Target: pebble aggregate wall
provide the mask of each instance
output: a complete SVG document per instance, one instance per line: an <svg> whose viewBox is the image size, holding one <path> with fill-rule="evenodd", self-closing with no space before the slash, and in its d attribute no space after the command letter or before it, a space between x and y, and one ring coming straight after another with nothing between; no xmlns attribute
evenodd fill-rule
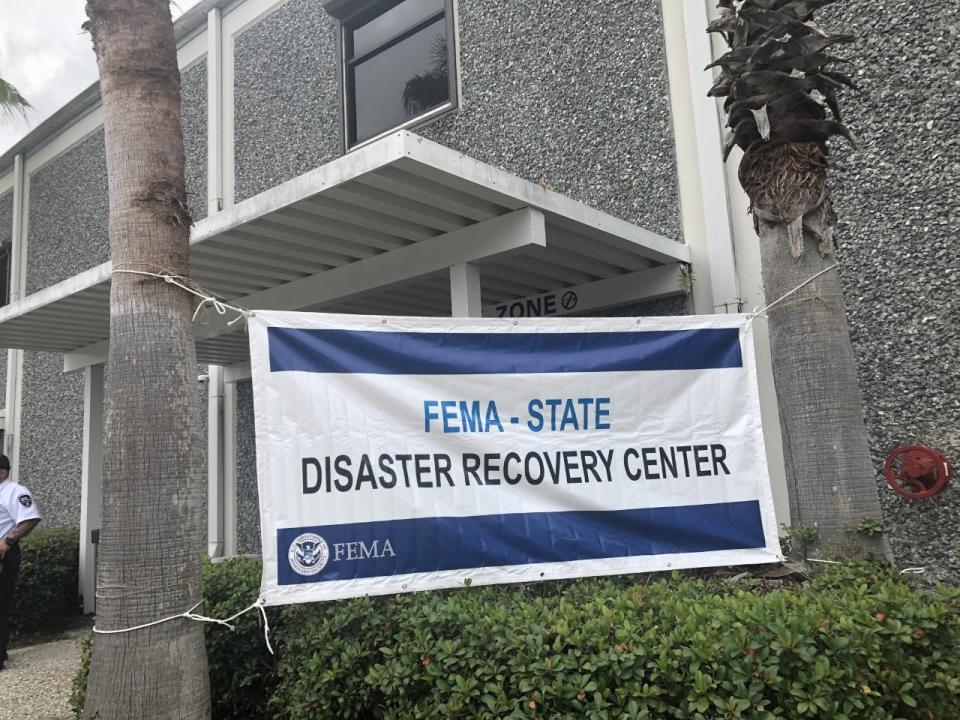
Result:
<svg viewBox="0 0 960 720"><path fill-rule="evenodd" d="M35 495L47 526L77 526L79 522L82 474L83 403L84 372L63 373L63 356L58 353L24 352L23 397L19 468L15 470L18 481L29 487ZM206 437L207 419L207 385L200 384L201 433ZM206 468L207 449L205 443L201 446L202 466ZM205 366L200 366L200 372L206 372Z"/></svg>
<svg viewBox="0 0 960 720"><path fill-rule="evenodd" d="M415 132L550 189L674 239L681 237L678 193L660 3L647 0L608 0L602 3L554 0L526 3L509 0L459 0L460 51L463 101L461 109Z"/></svg>
<svg viewBox="0 0 960 720"><path fill-rule="evenodd" d="M642 317L647 316L651 317L681 315L689 314L689 301L687 296L681 295L635 303L606 309L593 313L586 314L587 316L594 315L600 317Z"/></svg>
<svg viewBox="0 0 960 720"><path fill-rule="evenodd" d="M188 207L194 222L199 221L207 215L207 75L206 58L196 62L181 73L181 96L182 108L181 113L185 150L185 173Z"/></svg>
<svg viewBox="0 0 960 720"><path fill-rule="evenodd" d="M43 166L30 176L29 226L26 292L32 293L96 265L108 259L107 221L108 205L104 138L102 128ZM34 492L47 526L75 526L79 525L83 420L83 373L64 375L62 354L25 351L23 358L19 465L17 478Z"/></svg>
<svg viewBox="0 0 960 720"><path fill-rule="evenodd" d="M236 383L236 465L237 553L260 553L260 532L256 461L252 384L250 380Z"/></svg>
<svg viewBox="0 0 960 720"><path fill-rule="evenodd" d="M680 238L679 207L662 27L658 3L629 0L585 4L568 0L545 0L536 6L504 0L459 0L459 13L463 99L459 110L413 131L603 210L674 238ZM342 127L335 24L315 1L292 0L239 35L235 47L235 201L239 201L340 156Z"/></svg>
<svg viewBox="0 0 960 720"><path fill-rule="evenodd" d="M108 222L109 205L103 129L100 129L76 145L47 163L31 175L30 186L26 293L32 293L106 261L109 257ZM195 220L206 216L207 117L206 106L206 62L202 61L185 70L182 80L183 103L182 120L187 157L186 172L188 203Z"/></svg>
<svg viewBox="0 0 960 720"><path fill-rule="evenodd" d="M64 374L62 354L24 351L22 386L21 427L19 467L13 468L18 481L29 487L35 496L46 526L79 526L83 420L83 373Z"/></svg>
<svg viewBox="0 0 960 720"><path fill-rule="evenodd" d="M100 129L70 149L49 161L30 176L27 256L26 293L30 294L104 262L109 258L108 227L109 206L103 129Z"/></svg>
<svg viewBox="0 0 960 720"><path fill-rule="evenodd" d="M13 193L9 192L0 197L0 245L9 245L12 241L13 207ZM0 348L0 390L5 390L5 386L7 366L7 354L6 349ZM5 392L2 392L2 399L0 399L0 407L5 406Z"/></svg>
<svg viewBox="0 0 960 720"><path fill-rule="evenodd" d="M831 6L820 14L820 23L830 31L854 34L858 40L841 54L854 60L844 71L851 72L863 91L842 93L841 105L859 146L855 151L839 142L832 143L832 182L838 216L839 257L873 457L879 469L887 453L901 444L920 443L938 448L960 467L960 248L957 235L960 224L960 3L956 0L887 0L883 3L852 0ZM922 501L904 499L880 486L884 520L898 564L926 567L932 575L960 579L960 484L954 482L941 495Z"/></svg>
<svg viewBox="0 0 960 720"><path fill-rule="evenodd" d="M336 22L326 14L318 0L291 0L283 6L240 34L235 41L235 178L234 195L236 203L336 158L342 152Z"/></svg>

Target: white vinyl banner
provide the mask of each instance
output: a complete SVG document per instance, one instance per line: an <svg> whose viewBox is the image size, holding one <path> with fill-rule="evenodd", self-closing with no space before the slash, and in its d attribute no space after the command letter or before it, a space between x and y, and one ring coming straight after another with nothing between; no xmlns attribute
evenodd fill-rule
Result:
<svg viewBox="0 0 960 720"><path fill-rule="evenodd" d="M250 328L263 560L262 596L270 605L481 584L501 583L777 561L779 548L762 435L751 327L742 316L641 318L509 319L412 318L255 311Z"/></svg>

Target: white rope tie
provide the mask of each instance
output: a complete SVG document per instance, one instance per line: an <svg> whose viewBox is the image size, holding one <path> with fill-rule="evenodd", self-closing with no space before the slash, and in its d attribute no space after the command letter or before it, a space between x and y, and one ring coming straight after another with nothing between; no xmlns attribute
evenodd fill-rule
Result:
<svg viewBox="0 0 960 720"><path fill-rule="evenodd" d="M227 303L210 292L205 290L187 277L165 273L156 273L138 270L122 269L115 269L112 273L120 273L140 275L162 279L166 282L174 285L201 299L193 314L192 321L195 322L202 309L208 305L212 306L217 313L222 316L229 310L236 312L238 317L228 321L227 325L231 326L243 319L247 319L253 315L251 311L241 307Z"/></svg>
<svg viewBox="0 0 960 720"><path fill-rule="evenodd" d="M812 276L789 291L776 300L760 308L756 309L751 313L747 315L747 320L751 321L757 317L765 317L766 312L786 299L820 276L838 267L838 264L835 263Z"/></svg>
<svg viewBox="0 0 960 720"><path fill-rule="evenodd" d="M97 634L121 634L144 629L182 618L199 622L204 622L222 625L233 631L236 629L232 622L246 613L256 609L260 611L264 624L264 637L267 648L271 654L275 654L269 637L269 623L265 608L265 598L259 597L255 602L246 608L225 619L212 618L193 612L205 601L201 600L186 612L170 616L151 622L127 628L108 630L101 629L94 626L93 632Z"/></svg>

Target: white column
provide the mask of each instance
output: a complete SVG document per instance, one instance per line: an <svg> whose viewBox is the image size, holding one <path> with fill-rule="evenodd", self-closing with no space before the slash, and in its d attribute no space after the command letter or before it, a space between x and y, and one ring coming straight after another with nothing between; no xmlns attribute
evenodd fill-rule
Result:
<svg viewBox="0 0 960 720"><path fill-rule="evenodd" d="M24 225L23 217L26 206L25 197L26 181L23 154L17 154L14 161L13 218L9 276L9 302L13 303L22 298L22 260ZM7 353L7 372L5 392L5 422L3 450L16 467L18 457L19 403L20 375L22 350L10 349Z"/></svg>
<svg viewBox="0 0 960 720"><path fill-rule="evenodd" d="M223 523L224 519L223 429L223 402L224 396L223 367L211 364L208 368L208 413L207 424L208 436L207 467L208 481L208 554L211 558L222 556L224 547Z"/></svg>
<svg viewBox="0 0 960 720"><path fill-rule="evenodd" d="M223 555L228 557L237 554L236 467L236 400L235 383L224 383L223 390L223 416L222 420L223 436L223 489L222 493L223 503Z"/></svg>
<svg viewBox="0 0 960 720"><path fill-rule="evenodd" d="M207 182L208 216L218 213L223 209L222 139L223 135L223 77L222 16L220 7L214 7L207 12L207 115L208 119L207 148ZM218 557L224 554L225 497L224 492L224 392L223 367L210 365L208 369L208 415L207 420L208 496L207 500L208 516L208 556Z"/></svg>
<svg viewBox="0 0 960 720"><path fill-rule="evenodd" d="M223 65L221 9L216 7L208 11L207 22L208 121L208 215L216 214L223 209L222 141L223 133Z"/></svg>
<svg viewBox="0 0 960 720"><path fill-rule="evenodd" d="M706 29L708 22L706 0L662 0L662 6L672 115L674 128L682 223L685 242L690 246L693 261L694 283L693 292L695 313L739 312L741 299L731 226L727 187L722 158L722 138L720 117L715 99L706 97L714 76L703 68L712 62L711 44Z"/></svg>
<svg viewBox="0 0 960 720"><path fill-rule="evenodd" d="M451 315L455 317L482 317L481 290L479 267L473 263L461 263L450 267L451 311Z"/></svg>
<svg viewBox="0 0 960 720"><path fill-rule="evenodd" d="M92 542L91 531L100 529L102 508L103 413L104 400L104 363L84 367L84 409L82 451L82 470L79 571L79 591L83 598L83 613L95 613L96 602L95 598L96 580L95 562L96 548Z"/></svg>

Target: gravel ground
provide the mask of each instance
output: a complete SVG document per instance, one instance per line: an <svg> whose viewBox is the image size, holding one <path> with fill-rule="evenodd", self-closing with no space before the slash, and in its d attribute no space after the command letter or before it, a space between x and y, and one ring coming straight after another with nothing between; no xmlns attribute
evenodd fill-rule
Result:
<svg viewBox="0 0 960 720"><path fill-rule="evenodd" d="M87 628L81 627L70 631L60 639L33 645L9 649L9 660L0 675L0 720L72 720L73 716L67 704L73 677L79 665L80 651L80 640Z"/></svg>

